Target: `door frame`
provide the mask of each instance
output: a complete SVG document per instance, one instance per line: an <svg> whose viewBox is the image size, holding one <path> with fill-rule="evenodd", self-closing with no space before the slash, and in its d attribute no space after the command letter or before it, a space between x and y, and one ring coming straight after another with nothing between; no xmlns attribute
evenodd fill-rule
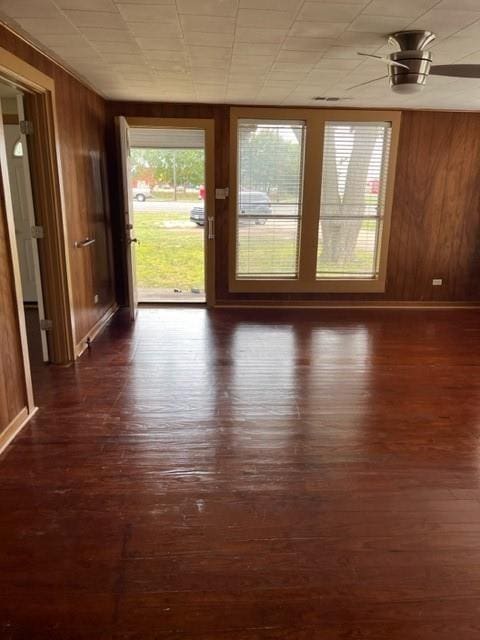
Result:
<svg viewBox="0 0 480 640"><path fill-rule="evenodd" d="M30 229L36 224L35 209L33 196L27 135L21 129L19 124L18 129L20 133L20 140L22 145L23 151L21 160L23 168L26 201L27 199L28 219ZM33 263L35 286L39 319L40 324L46 319L45 311L42 280L40 266L38 239L32 237L30 232L30 238L31 252ZM49 355L47 335L45 331L40 331L43 362L49 362ZM23 94L17 94L17 110L19 122L26 120Z"/></svg>
<svg viewBox="0 0 480 640"><path fill-rule="evenodd" d="M142 128L152 128L195 129L204 131L205 139L205 164L206 212L204 228L205 280L206 304L209 308L215 306L216 299L215 282L215 228L216 224L215 209L215 122L213 118L176 118L124 116L129 127Z"/></svg>
<svg viewBox="0 0 480 640"><path fill-rule="evenodd" d="M28 147L32 185L35 206L36 224L44 228L44 237L38 245L46 317L52 322L52 328L47 333L50 361L55 364L69 364L75 360L74 330L71 300L72 296L63 189L61 174L60 153L57 136L57 123L55 93L55 83L53 79L8 51L0 47L0 79L24 92L24 107L33 126L34 136L28 138ZM20 274L15 236L12 204L10 197L3 124L0 122L0 153L7 226L10 248L10 256L13 266L15 290L28 399L29 410L33 409L33 396Z"/></svg>

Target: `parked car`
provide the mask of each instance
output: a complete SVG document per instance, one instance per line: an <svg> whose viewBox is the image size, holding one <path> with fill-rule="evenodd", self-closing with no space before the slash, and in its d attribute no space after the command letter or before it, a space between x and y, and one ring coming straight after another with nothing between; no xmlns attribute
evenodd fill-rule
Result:
<svg viewBox="0 0 480 640"><path fill-rule="evenodd" d="M270 215L272 212L271 202L268 196L265 192L246 191L239 194L239 218L246 216L240 222L246 223L249 216L254 216L261 214ZM193 206L190 215L190 220L199 226L203 226L205 221L204 204ZM253 218L254 224L261 225L266 224L266 219L262 217Z"/></svg>
<svg viewBox="0 0 480 640"><path fill-rule="evenodd" d="M204 220L205 214L204 209L204 205L203 203L200 205L195 206L191 209L190 216L190 220L199 226L204 226Z"/></svg>
<svg viewBox="0 0 480 640"><path fill-rule="evenodd" d="M134 187L132 188L133 198L136 200L140 202L144 202L147 198L151 198L152 197L151 188L148 186L144 186L140 187Z"/></svg>

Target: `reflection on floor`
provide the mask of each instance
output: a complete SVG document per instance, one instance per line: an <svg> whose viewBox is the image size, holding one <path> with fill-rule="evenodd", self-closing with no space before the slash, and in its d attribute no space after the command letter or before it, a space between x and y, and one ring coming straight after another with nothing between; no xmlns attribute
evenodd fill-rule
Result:
<svg viewBox="0 0 480 640"><path fill-rule="evenodd" d="M142 309L133 328L121 314L75 366L65 369L45 366L41 379L41 410L0 460L0 568L2 637L59 640L303 640L357 638L400 640L472 640L479 635L478 602L480 595L480 325L477 311L272 311L211 311L188 309Z"/></svg>

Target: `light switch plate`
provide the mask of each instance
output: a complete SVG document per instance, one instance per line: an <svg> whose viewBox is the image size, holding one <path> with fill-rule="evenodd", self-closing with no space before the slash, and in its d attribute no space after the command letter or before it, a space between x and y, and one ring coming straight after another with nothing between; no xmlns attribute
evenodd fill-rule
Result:
<svg viewBox="0 0 480 640"><path fill-rule="evenodd" d="M443 284L443 279L439 278L434 278L432 281L432 285L435 286L442 286Z"/></svg>

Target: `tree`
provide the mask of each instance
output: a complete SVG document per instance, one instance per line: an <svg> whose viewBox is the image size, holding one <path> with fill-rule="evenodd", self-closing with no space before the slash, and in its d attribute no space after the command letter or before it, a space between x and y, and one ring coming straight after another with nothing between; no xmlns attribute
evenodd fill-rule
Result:
<svg viewBox="0 0 480 640"><path fill-rule="evenodd" d="M296 140L282 136L278 129L258 129L253 125L251 131L244 133L244 137L241 142L240 183L244 190L261 191L268 193L274 193L281 198L298 196L298 181L294 178L299 175L300 145Z"/></svg>
<svg viewBox="0 0 480 640"><path fill-rule="evenodd" d="M341 159L336 139L336 127L327 126L325 130L322 192L322 213L330 218L338 217L339 220L321 219L322 238L323 242L321 258L324 262L336 264L351 261L354 255L359 233L363 223L362 212L358 211L359 202L365 207L365 189L367 184L370 165L377 140L376 136L365 136L361 127L351 125L352 140L351 151L347 160L348 164L344 181L344 186L340 184ZM351 215L359 216L354 219L348 219Z"/></svg>
<svg viewBox="0 0 480 640"><path fill-rule="evenodd" d="M205 167L203 149L154 149L132 148L131 153L131 169L132 177L141 179L147 170L151 171L156 184L165 183L173 185L176 200L177 185L199 185L203 183Z"/></svg>

